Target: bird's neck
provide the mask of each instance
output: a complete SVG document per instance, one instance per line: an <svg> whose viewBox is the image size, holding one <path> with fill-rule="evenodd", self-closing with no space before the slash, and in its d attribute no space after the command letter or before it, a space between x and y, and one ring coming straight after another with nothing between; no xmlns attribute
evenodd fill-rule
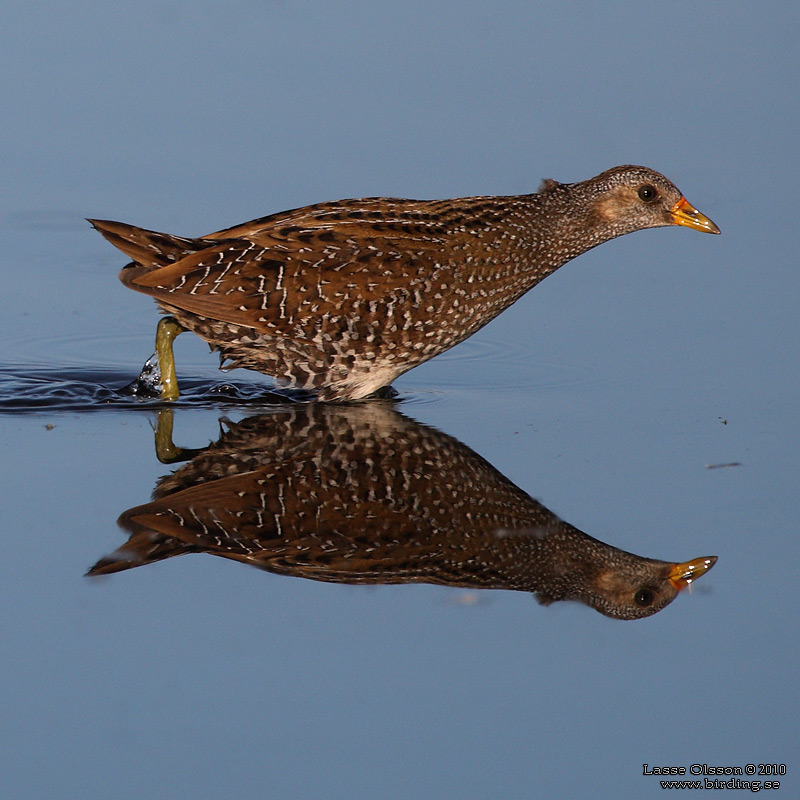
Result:
<svg viewBox="0 0 800 800"><path fill-rule="evenodd" d="M581 184L566 185L554 184L538 194L529 196L527 215L531 239L536 242L538 260L544 277L583 253L619 235L608 226L602 224L592 210L591 198L582 196L586 193Z"/></svg>

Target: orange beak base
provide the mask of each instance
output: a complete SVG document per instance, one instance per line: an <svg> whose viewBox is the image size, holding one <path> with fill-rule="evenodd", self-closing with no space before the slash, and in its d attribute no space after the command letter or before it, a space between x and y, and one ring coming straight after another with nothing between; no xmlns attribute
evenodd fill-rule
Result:
<svg viewBox="0 0 800 800"><path fill-rule="evenodd" d="M716 224L696 209L687 201L685 197L681 197L681 199L670 209L670 213L673 224L685 226L703 232L717 234L721 232Z"/></svg>

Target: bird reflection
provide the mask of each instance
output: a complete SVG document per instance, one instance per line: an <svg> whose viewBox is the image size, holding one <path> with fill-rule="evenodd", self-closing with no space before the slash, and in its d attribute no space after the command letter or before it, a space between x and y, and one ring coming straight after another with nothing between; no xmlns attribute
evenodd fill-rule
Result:
<svg viewBox="0 0 800 800"><path fill-rule="evenodd" d="M675 563L640 557L599 541L567 524L504 477L481 457L453 438L401 415L388 400L354 405L296 404L233 423L224 419L221 438L158 483L151 502L123 512L118 523L131 535L126 544L91 568L89 575L108 574L186 553L205 552L253 565L275 573L351 584L427 583L473 588L531 591L545 605L558 600L578 600L613 618L630 619L646 617L666 607L680 591L713 566L716 556ZM170 432L171 418L163 418L156 438L164 460L176 460Z"/></svg>

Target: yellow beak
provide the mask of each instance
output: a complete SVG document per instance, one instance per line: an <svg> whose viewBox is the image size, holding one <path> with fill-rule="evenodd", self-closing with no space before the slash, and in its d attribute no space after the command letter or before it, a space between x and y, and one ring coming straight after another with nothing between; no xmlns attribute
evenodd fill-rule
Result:
<svg viewBox="0 0 800 800"><path fill-rule="evenodd" d="M683 197L669 210L674 224L679 225L686 226L699 231L708 233L719 234L720 230L716 224L696 209L687 201L685 197Z"/></svg>
<svg viewBox="0 0 800 800"><path fill-rule="evenodd" d="M690 561L673 565L668 576L669 581L678 592L690 585L693 581L707 572L718 561L716 556L698 558Z"/></svg>

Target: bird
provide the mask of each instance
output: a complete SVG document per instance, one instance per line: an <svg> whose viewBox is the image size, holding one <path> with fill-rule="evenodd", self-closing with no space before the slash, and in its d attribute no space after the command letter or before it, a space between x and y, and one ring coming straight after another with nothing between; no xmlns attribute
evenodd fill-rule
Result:
<svg viewBox="0 0 800 800"><path fill-rule="evenodd" d="M678 563L642 557L597 540L556 516L463 443L399 412L388 399L364 403L289 403L235 422L224 420L220 439L160 480L150 502L123 511L118 524L131 535L125 544L90 568L89 576L107 575L187 553L208 553L278 574L329 582L355 584L429 583L470 589L499 589L531 592L542 605L568 600L578 601L613 619L640 619L658 612L717 562L713 555ZM161 410L160 422L171 419L172 408Z"/></svg>
<svg viewBox="0 0 800 800"><path fill-rule="evenodd" d="M88 219L95 229L133 261L119 273L123 285L152 297L166 315L158 325L157 346L165 401L179 397L171 342L184 330L194 331L219 353L222 369L242 367L268 374L284 385L308 391L322 401L353 401L380 393L402 374L468 338L564 263L611 239L645 228L677 225L717 235L719 228L689 203L677 187L661 174L644 166L618 166L585 181L567 184L546 179L537 193L515 196L480 196L441 200L416 200L382 197L327 202L274 214L196 238L179 237L109 220Z"/></svg>

